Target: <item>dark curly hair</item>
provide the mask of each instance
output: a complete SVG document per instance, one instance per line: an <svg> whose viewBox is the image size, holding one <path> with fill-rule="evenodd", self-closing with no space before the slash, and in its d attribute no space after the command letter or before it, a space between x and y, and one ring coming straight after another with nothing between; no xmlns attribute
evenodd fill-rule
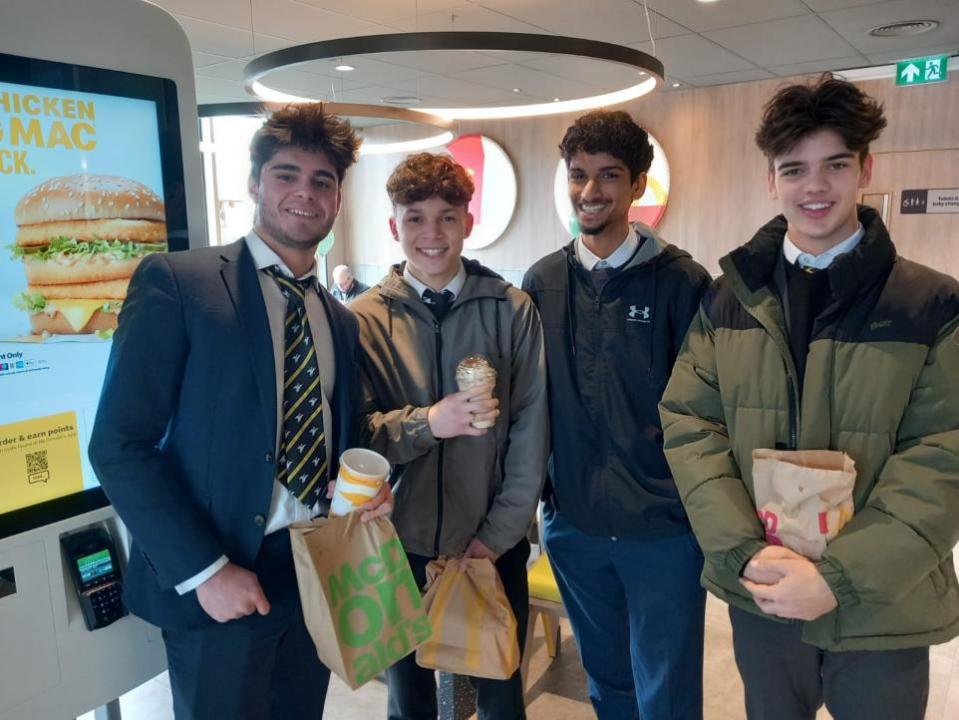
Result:
<svg viewBox="0 0 959 720"><path fill-rule="evenodd" d="M468 206L474 192L474 184L466 169L448 155L423 152L408 157L395 168L387 181L387 192L394 207L398 205L407 206L437 196L451 205L458 206Z"/></svg>
<svg viewBox="0 0 959 720"><path fill-rule="evenodd" d="M629 169L631 181L635 181L639 174L648 171L651 165L654 152L646 131L642 128L624 111L596 110L580 117L567 130L559 147L562 156L568 166L573 156L580 151L589 154L607 153L622 161Z"/></svg>
<svg viewBox="0 0 959 720"><path fill-rule="evenodd" d="M324 152L335 170L341 183L348 167L355 163L361 141L356 135L349 122L335 115L327 113L323 103L290 104L272 113L254 135L250 143L251 177L255 182L259 182L262 168L280 149L290 147L316 152Z"/></svg>
<svg viewBox="0 0 959 720"><path fill-rule="evenodd" d="M774 159L789 152L807 136L822 129L829 129L837 133L850 151L858 153L862 161L868 153L870 143L877 139L887 123L883 113L883 106L850 82L835 78L829 73L825 73L813 84L795 84L782 88L765 105L762 120L755 137L757 145L772 163Z"/></svg>

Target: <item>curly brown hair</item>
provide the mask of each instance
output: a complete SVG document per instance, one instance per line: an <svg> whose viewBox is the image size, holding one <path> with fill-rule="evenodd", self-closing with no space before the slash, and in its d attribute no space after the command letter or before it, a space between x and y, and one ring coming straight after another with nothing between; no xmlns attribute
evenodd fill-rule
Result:
<svg viewBox="0 0 959 720"><path fill-rule="evenodd" d="M255 182L259 182L262 168L281 148L292 147L314 152L323 152L335 169L339 182L343 180L346 170L356 162L359 147L361 142L348 121L327 112L323 103L288 104L272 113L254 135L250 143L251 177Z"/></svg>
<svg viewBox="0 0 959 720"><path fill-rule="evenodd" d="M562 156L568 166L573 156L580 151L589 154L607 153L621 161L627 166L630 173L630 180L635 181L639 174L648 171L652 163L654 151L646 131L641 127L624 111L595 110L580 117L567 130L559 147Z"/></svg>
<svg viewBox="0 0 959 720"><path fill-rule="evenodd" d="M468 206L474 192L475 186L467 170L448 155L423 152L408 157L395 168L387 181L387 191L393 205L407 206L437 196L451 205L458 206Z"/></svg>
<svg viewBox="0 0 959 720"><path fill-rule="evenodd" d="M877 139L887 124L881 104L850 82L836 78L830 73L824 73L814 84L795 84L780 89L765 105L762 120L755 137L756 143L772 164L774 159L790 152L808 135L827 128L837 133L850 151L858 153L862 162L868 153L870 143Z"/></svg>

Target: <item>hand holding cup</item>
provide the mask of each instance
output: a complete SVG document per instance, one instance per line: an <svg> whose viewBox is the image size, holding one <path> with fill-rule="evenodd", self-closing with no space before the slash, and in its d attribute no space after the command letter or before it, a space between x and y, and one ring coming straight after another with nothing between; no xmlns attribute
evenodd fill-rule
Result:
<svg viewBox="0 0 959 720"><path fill-rule="evenodd" d="M371 450L359 448L347 449L340 457L339 470L333 493L330 511L331 515L346 515L365 505L373 498L378 497L390 471L389 463L384 457Z"/></svg>
<svg viewBox="0 0 959 720"><path fill-rule="evenodd" d="M456 381L460 392L485 387L489 387L489 395L473 396L478 400L493 397L497 375L496 370L487 358L480 354L469 354L458 365L456 371ZM496 416L476 409L473 413L474 417L471 423L474 428L479 429L494 427Z"/></svg>

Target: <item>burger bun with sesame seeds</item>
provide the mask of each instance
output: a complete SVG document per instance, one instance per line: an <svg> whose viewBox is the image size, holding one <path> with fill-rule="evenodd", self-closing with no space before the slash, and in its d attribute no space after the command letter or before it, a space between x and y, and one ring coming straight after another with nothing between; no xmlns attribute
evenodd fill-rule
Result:
<svg viewBox="0 0 959 720"><path fill-rule="evenodd" d="M126 294L126 288L137 265L147 254L165 251L167 238L164 203L160 197L142 183L118 176L81 174L48 179L30 190L15 207L14 218L18 228L14 244L10 246L14 256L23 260L29 289L15 298L15 304L29 313L32 333L75 334L110 331L116 327L116 318Z"/></svg>

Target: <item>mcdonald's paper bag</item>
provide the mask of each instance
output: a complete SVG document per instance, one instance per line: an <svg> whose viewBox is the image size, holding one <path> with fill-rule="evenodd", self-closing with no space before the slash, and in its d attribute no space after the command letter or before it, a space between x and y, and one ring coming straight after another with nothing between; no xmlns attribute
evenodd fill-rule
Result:
<svg viewBox="0 0 959 720"><path fill-rule="evenodd" d="M440 558L427 565L427 588L424 600L432 629L432 637L417 650L416 660L420 666L468 676L508 680L520 666L520 652L517 637L517 623L494 565L486 558Z"/></svg>
<svg viewBox="0 0 959 720"><path fill-rule="evenodd" d="M820 559L827 545L854 514L853 492L856 476L854 461L844 452L825 450L781 451L763 449L753 450L753 483L758 514L765 527L766 540L772 544L784 546L812 560Z"/></svg>
<svg viewBox="0 0 959 720"><path fill-rule="evenodd" d="M291 526L290 531L296 573L305 621L321 661L354 690L414 650L430 636L431 630L420 593L393 525L386 517L379 517L363 524L354 513L339 517L321 518Z"/></svg>

